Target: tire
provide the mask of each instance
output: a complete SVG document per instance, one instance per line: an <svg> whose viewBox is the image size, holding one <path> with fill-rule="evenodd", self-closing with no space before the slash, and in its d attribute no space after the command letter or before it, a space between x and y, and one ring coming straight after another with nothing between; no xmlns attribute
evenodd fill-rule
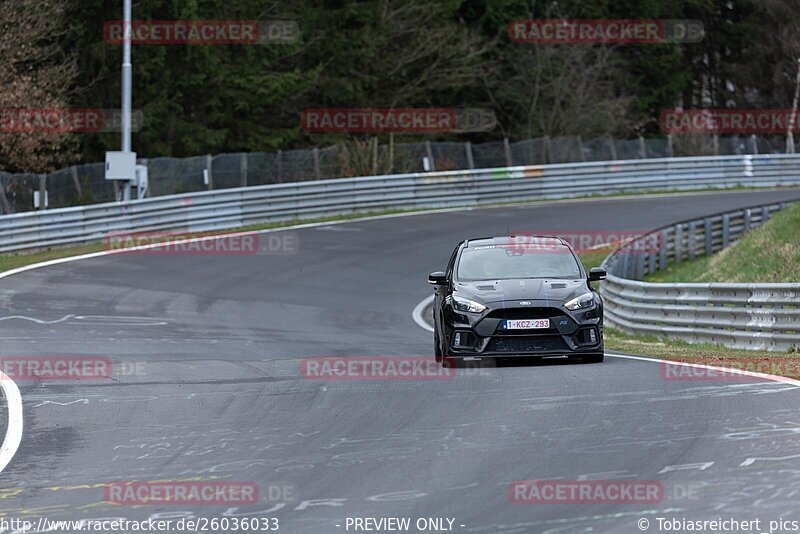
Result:
<svg viewBox="0 0 800 534"><path fill-rule="evenodd" d="M592 354L581 356L581 358L584 363L600 363L604 361L604 353L595 353L597 354Z"/></svg>
<svg viewBox="0 0 800 534"><path fill-rule="evenodd" d="M439 341L438 332L434 331L434 354L436 363L441 363L443 359L443 356L440 343Z"/></svg>

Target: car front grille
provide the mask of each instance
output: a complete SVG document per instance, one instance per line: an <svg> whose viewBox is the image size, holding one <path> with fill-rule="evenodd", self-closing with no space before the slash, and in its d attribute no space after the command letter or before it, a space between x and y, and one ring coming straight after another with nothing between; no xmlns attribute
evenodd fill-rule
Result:
<svg viewBox="0 0 800 534"><path fill-rule="evenodd" d="M560 335L540 335L538 336L497 336L492 338L487 345L484 352L511 353L530 353L569 350Z"/></svg>

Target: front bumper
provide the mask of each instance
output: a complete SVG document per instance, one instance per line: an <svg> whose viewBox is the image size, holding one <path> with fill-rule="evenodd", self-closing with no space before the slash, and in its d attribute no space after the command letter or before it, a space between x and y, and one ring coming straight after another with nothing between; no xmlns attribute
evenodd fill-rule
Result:
<svg viewBox="0 0 800 534"><path fill-rule="evenodd" d="M457 312L451 309L445 311L445 338L448 357L478 357L553 356L595 354L603 352L602 306L597 305L588 309L571 312L559 307L512 307L487 310L480 314ZM516 330L507 330L504 323L508 319L544 319L550 319L550 327L546 329Z"/></svg>

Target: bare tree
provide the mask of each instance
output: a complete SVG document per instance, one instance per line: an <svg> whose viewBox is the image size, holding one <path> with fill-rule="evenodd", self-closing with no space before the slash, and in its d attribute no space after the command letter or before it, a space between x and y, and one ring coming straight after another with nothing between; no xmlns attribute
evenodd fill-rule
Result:
<svg viewBox="0 0 800 534"><path fill-rule="evenodd" d="M73 134L67 131L20 128L11 123L10 109L59 109L68 107L68 96L78 73L74 58L64 57L59 41L65 31L66 25L63 15L68 0L3 0L0 5L0 118L0 164L7 169L38 173L49 172L77 159L77 143Z"/></svg>

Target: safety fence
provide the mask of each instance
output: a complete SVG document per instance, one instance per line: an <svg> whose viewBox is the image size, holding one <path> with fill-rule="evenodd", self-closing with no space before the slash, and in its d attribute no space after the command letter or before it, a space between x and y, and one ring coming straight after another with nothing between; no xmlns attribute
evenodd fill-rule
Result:
<svg viewBox="0 0 800 534"><path fill-rule="evenodd" d="M507 139L482 143L434 141L411 143L379 144L375 137L362 141L353 141L330 147L270 152L236 153L177 158L165 157L139 160L148 167L149 197L241 187L358 176L434 171L467 170L532 165L691 156L777 154L786 151L785 139L781 136L710 136L693 135L650 138L616 139L608 137L588 139L579 137L543 137L513 142ZM49 174L11 174L0 171L0 214L34 211L34 197L39 196L39 207L57 208L115 201L114 185L106 180L104 162L72 166Z"/></svg>

